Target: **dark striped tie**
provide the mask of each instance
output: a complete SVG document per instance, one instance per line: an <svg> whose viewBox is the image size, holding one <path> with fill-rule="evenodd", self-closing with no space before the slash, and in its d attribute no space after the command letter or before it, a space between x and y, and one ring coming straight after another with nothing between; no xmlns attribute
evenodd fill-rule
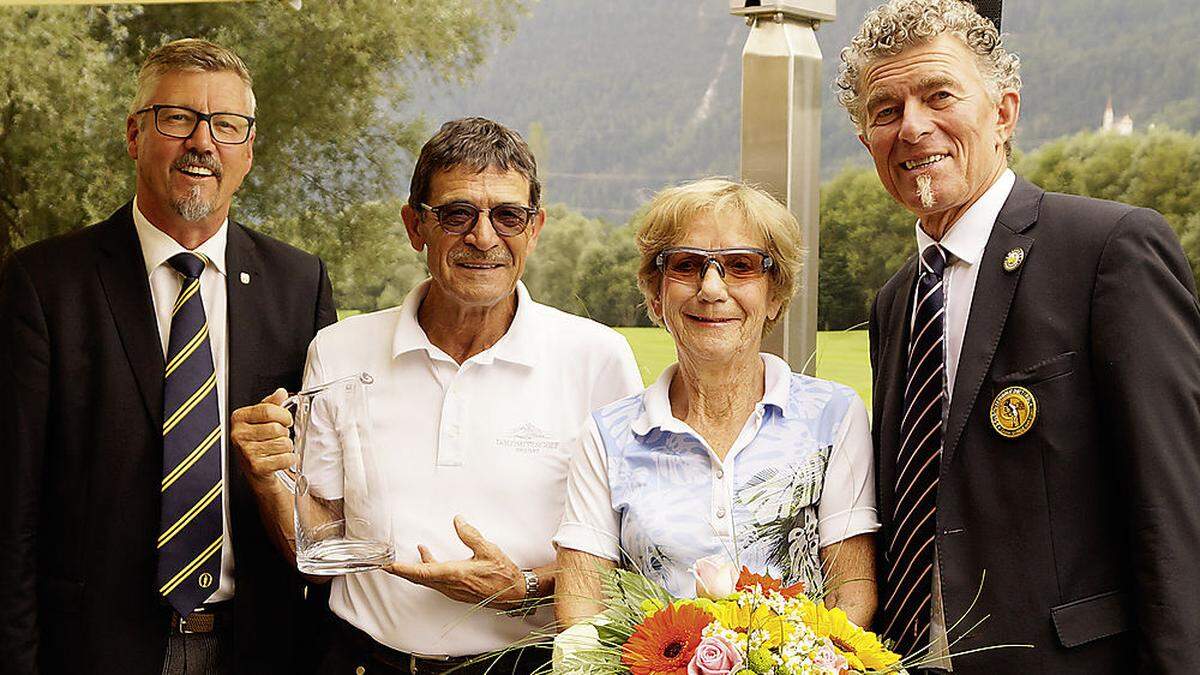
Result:
<svg viewBox="0 0 1200 675"><path fill-rule="evenodd" d="M888 566L883 617L885 626L884 635L896 641L896 652L910 654L928 640L935 545L937 488L943 442L943 410L945 402L945 301L943 277L948 255L940 245L932 244L923 251L915 299L916 309L909 349L903 416L900 428L901 442L897 456L896 499L893 517L894 528L887 549Z"/></svg>
<svg viewBox="0 0 1200 675"><path fill-rule="evenodd" d="M186 616L214 592L219 582L222 521L221 431L217 385L206 317L200 293L200 276L207 262L201 254L179 253L168 260L169 264L183 276L181 290L173 308L164 384L163 471L157 578L160 592L181 616Z"/></svg>

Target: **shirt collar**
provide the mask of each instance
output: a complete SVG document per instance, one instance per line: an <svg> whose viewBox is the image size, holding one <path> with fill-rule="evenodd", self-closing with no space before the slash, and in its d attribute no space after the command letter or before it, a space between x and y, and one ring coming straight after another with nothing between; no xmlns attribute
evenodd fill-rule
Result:
<svg viewBox="0 0 1200 675"><path fill-rule="evenodd" d="M189 251L167 234L152 224L140 210L136 195L133 202L133 219L140 243L148 277L160 266L176 254ZM228 218L225 218L217 232L193 251L204 255L213 265L218 274L226 276L226 247L228 236Z"/></svg>
<svg viewBox="0 0 1200 675"><path fill-rule="evenodd" d="M690 432L685 423L673 416L669 398L669 390L672 379L678 368L676 363L668 367L644 393L641 414L631 423L631 429L635 435L645 435L655 428L674 433L685 433ZM776 355L761 352L760 356L764 364L764 395L757 408L775 407L784 417L795 417L799 412L790 400L791 370L787 363Z"/></svg>
<svg viewBox="0 0 1200 675"><path fill-rule="evenodd" d="M923 251L931 244L940 243L953 258L972 266L980 261L995 222L1015 183L1015 173L1010 169L1006 169L992 185L955 223L940 242L935 242L920 226L920 220L915 225L918 251Z"/></svg>
<svg viewBox="0 0 1200 675"><path fill-rule="evenodd" d="M533 302L523 282L518 281L516 287L517 305L514 317L507 331L492 347L474 356L469 360L487 365L497 359L529 366L534 365L539 347L537 343L539 336L535 322ZM426 279L411 290L403 302L393 339L393 358L410 351L425 350L433 359L452 360L445 352L432 343L418 321L418 312L433 280Z"/></svg>

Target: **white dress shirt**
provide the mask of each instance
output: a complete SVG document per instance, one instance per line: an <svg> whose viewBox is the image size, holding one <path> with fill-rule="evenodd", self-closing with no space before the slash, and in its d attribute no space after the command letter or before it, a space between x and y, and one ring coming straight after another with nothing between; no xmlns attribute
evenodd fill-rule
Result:
<svg viewBox="0 0 1200 675"><path fill-rule="evenodd" d="M919 220L915 226L918 251L923 253L928 246L938 243L948 252L948 262L943 274L943 289L945 301L945 402L943 410L943 421L948 414L956 380L956 373L961 353L981 260L997 218L1015 183L1015 174L1007 169L993 184L952 226L937 243L922 229ZM939 660L927 665L947 670L952 670L948 644L947 627L943 609L940 579L940 568L935 555L930 628L931 656L942 656ZM910 322L910 330L915 321L915 303Z"/></svg>
<svg viewBox="0 0 1200 675"><path fill-rule="evenodd" d="M376 467L386 478L396 559L418 563L417 544L424 544L439 561L467 559L473 554L459 539L451 521L460 514L523 569L551 564L556 554L550 542L563 511L567 466L586 416L593 409L642 389L640 377L629 344L620 334L597 323L533 302L523 284L517 283L517 311L505 335L491 347L459 364L430 341L416 318L430 282L426 281L409 293L402 306L347 318L320 331L310 346L304 388L365 371L374 379L367 392ZM435 591L377 570L338 577L331 583L331 611L384 645L406 653L459 656L497 650L524 638L553 620L548 607L526 617L500 615L494 610L452 600Z"/></svg>
<svg viewBox="0 0 1200 675"><path fill-rule="evenodd" d="M232 598L234 594L234 564L232 544L229 536L230 528L227 453L228 442L227 411L228 382L227 369L227 333L226 246L228 235L228 219L215 234L195 249L209 260L200 277L200 292L209 330L209 338L217 380L218 402L222 434L221 451L223 532L220 581L217 589L205 602L216 602ZM133 207L133 218L148 276L164 358L168 349L172 311L182 285L182 276L167 262L172 256L189 250L150 223L140 210L135 195Z"/></svg>

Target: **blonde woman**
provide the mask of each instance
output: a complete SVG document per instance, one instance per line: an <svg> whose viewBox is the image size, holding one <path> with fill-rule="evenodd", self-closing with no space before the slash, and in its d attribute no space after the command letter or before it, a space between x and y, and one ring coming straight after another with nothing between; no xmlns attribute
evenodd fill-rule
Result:
<svg viewBox="0 0 1200 675"><path fill-rule="evenodd" d="M565 516L555 539L560 567L555 608L564 627L600 611L600 573L619 565L637 569L679 597L695 595L692 568L700 558L722 554L755 572L779 577L787 584L803 581L812 594L826 594L826 604L843 608L858 624L868 626L876 605L873 533L878 527L874 503L871 439L865 406L849 387L791 372L785 361L760 351L762 338L780 318L794 290L802 251L796 222L785 208L759 189L723 179L708 179L661 191L652 201L637 238L641 257L638 279L650 316L674 337L678 360L647 390L597 410L588 421L569 471Z"/></svg>

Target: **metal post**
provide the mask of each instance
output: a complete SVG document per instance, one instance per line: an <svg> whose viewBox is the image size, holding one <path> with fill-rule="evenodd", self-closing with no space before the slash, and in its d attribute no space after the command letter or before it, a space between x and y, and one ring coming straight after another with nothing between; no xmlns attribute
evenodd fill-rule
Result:
<svg viewBox="0 0 1200 675"><path fill-rule="evenodd" d="M832 21L836 15L836 0L787 0L779 2L761 2L754 0L731 0L731 13L747 16L751 29L743 51L741 154L741 176L744 181L763 187L788 207L799 223L806 250L799 286L787 314L764 341L764 348L783 357L796 372L815 373L819 247L819 212L822 55L814 32L821 21Z"/></svg>

